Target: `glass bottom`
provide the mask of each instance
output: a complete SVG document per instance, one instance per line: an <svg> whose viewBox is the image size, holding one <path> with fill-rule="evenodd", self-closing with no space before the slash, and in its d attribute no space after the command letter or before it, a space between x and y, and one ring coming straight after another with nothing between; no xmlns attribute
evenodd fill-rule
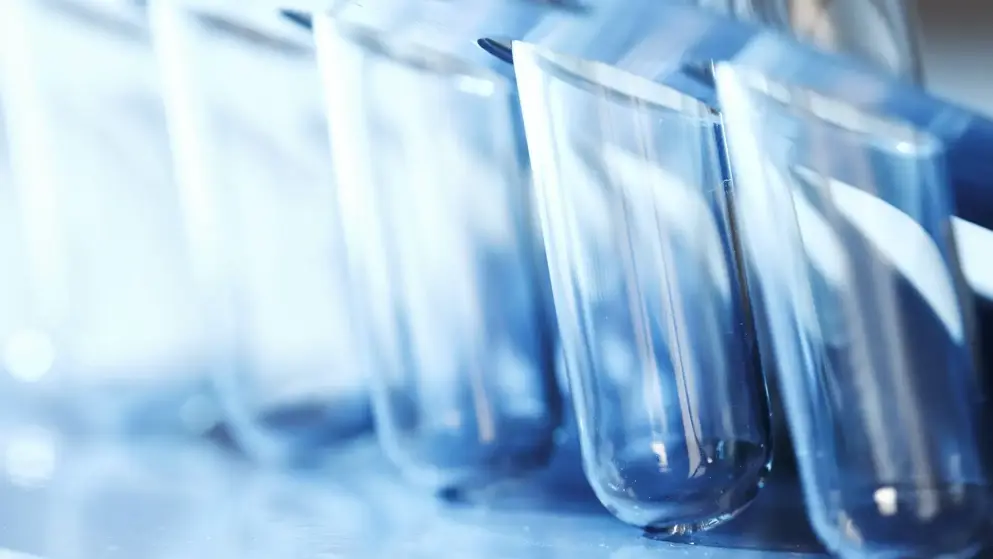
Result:
<svg viewBox="0 0 993 559"><path fill-rule="evenodd" d="M883 486L851 486L839 492L841 507L813 516L815 529L831 551L843 558L868 557L886 559L966 558L976 555L985 543L990 527L990 489L987 485L964 484L923 487L905 484Z"/></svg>
<svg viewBox="0 0 993 559"><path fill-rule="evenodd" d="M696 441L691 450L684 439L665 445L665 462L651 450L664 445L644 443L630 446L614 458L612 472L591 472L591 481L602 503L618 518L630 524L641 527L654 538L661 539L713 528L731 519L750 504L763 484L768 471L769 451L767 447L746 441L728 440Z"/></svg>
<svg viewBox="0 0 993 559"><path fill-rule="evenodd" d="M210 438L237 448L258 461L282 466L306 468L319 465L326 457L329 450L372 429L372 419L369 401L363 395L355 394L322 401L300 402L269 409L252 414L247 418L220 425L209 434Z"/></svg>
<svg viewBox="0 0 993 559"><path fill-rule="evenodd" d="M712 529L734 519L751 505L761 485L753 485L751 491L740 495L740 506L718 516L695 522L690 522L665 526L649 526L644 529L645 537L656 540L667 540L697 533Z"/></svg>
<svg viewBox="0 0 993 559"><path fill-rule="evenodd" d="M474 492L501 482L522 477L545 467L550 461L555 447L554 428L546 422L516 419L504 419L497 424L496 435L488 440L482 440L474 430L448 430L412 431L395 441L387 440L392 437L381 432L381 441L397 467L412 481L420 485L432 488L442 497L455 501L471 500Z"/></svg>
<svg viewBox="0 0 993 559"><path fill-rule="evenodd" d="M146 381L114 381L87 383L70 381L40 407L52 420L58 429L75 437L94 439L124 440L141 439L195 438L210 430L221 419L220 405L206 379L170 382L164 374L160 379L150 379Z"/></svg>

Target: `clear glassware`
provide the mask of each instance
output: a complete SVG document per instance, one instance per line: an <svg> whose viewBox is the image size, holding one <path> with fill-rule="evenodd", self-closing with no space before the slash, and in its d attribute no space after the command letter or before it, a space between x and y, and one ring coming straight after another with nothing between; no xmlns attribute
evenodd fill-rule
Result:
<svg viewBox="0 0 993 559"><path fill-rule="evenodd" d="M562 412L554 370L554 337L541 279L540 242L535 234L524 150L515 131L516 94L511 79L486 64L504 65L468 41L471 51L463 58L424 39L433 28L396 29L354 20L339 12L315 18L314 25L329 111L332 147L337 177L338 213L344 228L351 279L364 292L353 316L362 320L361 331L372 342L374 410L380 442L389 456L409 478L449 495L538 470L551 458ZM390 14L402 20L402 10Z"/></svg>
<svg viewBox="0 0 993 559"><path fill-rule="evenodd" d="M913 82L922 82L921 64L918 49L918 37L913 0L696 0L698 5L709 8L742 21L758 23L828 52L843 53L872 67ZM776 382L769 382L776 444L777 467L776 474L785 474L790 478L795 477L794 452L787 431L781 398ZM768 377L776 377L772 370L774 363L767 361L764 365Z"/></svg>
<svg viewBox="0 0 993 559"><path fill-rule="evenodd" d="M1 187L12 219L4 221L4 257L11 279L2 289L16 289L18 309L5 317L2 335L4 409L12 413L38 413L70 430L94 434L139 435L198 432L209 428L217 416L207 379L214 345L202 320L204 309L198 297L196 271L187 246L187 224L181 214L182 199L172 179L170 152L156 70L143 11L127 2L9 0L0 4L2 91L12 179Z"/></svg>
<svg viewBox="0 0 993 559"><path fill-rule="evenodd" d="M317 459L341 441L371 429L371 412L358 345L350 326L341 237L334 209L334 182L319 73L310 36L268 6L198 0L152 0L149 10L156 47L162 70L175 156L184 189L199 203L193 208L194 243L203 260L215 263L209 289L218 303L212 321L228 338L224 362L218 365L215 380L232 434L246 451L265 462L298 465Z"/></svg>
<svg viewBox="0 0 993 559"><path fill-rule="evenodd" d="M769 417L730 221L727 174L722 152L719 115L696 99L610 66L558 55L544 48L515 42L514 58L562 343L570 379L588 479L604 505L620 519L660 535L684 534L727 521L750 502L762 484L770 460Z"/></svg>
<svg viewBox="0 0 993 559"><path fill-rule="evenodd" d="M736 211L756 299L756 314L770 338L762 344L775 362L797 453L809 514L816 532L832 551L843 557L967 557L977 552L988 529L991 509L987 446L981 439L986 423L983 388L977 377L971 303L957 260L945 146L936 134L786 81L774 80L747 66L720 65L716 74L736 182Z"/></svg>

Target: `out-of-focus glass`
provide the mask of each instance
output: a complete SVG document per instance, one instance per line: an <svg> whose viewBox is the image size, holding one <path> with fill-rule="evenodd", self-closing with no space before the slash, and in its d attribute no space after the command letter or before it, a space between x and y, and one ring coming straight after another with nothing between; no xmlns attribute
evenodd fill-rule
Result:
<svg viewBox="0 0 993 559"><path fill-rule="evenodd" d="M944 145L927 131L881 117L810 90L767 79L753 70L726 65L718 68L717 78L736 180L736 210L756 300L756 314L768 334L762 350L775 362L797 453L810 516L817 532L831 550L845 557L963 557L975 553L989 525L990 495L981 442L985 427L972 338L971 301L964 290L956 254Z"/></svg>
<svg viewBox="0 0 993 559"><path fill-rule="evenodd" d="M362 333L372 341L374 408L380 440L388 455L408 477L441 491L471 489L543 467L554 451L554 435L560 423L561 405L554 373L554 341L546 310L537 237L534 233L525 160L515 132L516 105L513 84L505 75L417 41L417 32L392 34L334 13L314 20L329 110L340 218L344 227L351 279L364 292L355 315L363 319ZM465 44L485 56L472 40Z"/></svg>
<svg viewBox="0 0 993 559"><path fill-rule="evenodd" d="M0 186L8 219L3 220L4 297L14 303L3 312L0 348L3 360L0 384L6 414L39 413L71 430L105 434L144 434L206 429L215 418L205 375L212 347L197 294L195 273L187 248L187 228L180 209L183 202L172 180L170 153L156 68L142 10L122 3L44 0L10 0L0 4L2 90L12 181Z"/></svg>
<svg viewBox="0 0 993 559"><path fill-rule="evenodd" d="M676 91L609 66L560 56L539 47L515 42L514 57L561 338L579 424L586 475L600 499L620 519L664 535L684 533L713 526L733 516L753 499L762 482L770 457L768 410L736 257L718 115L702 103Z"/></svg>
<svg viewBox="0 0 993 559"><path fill-rule="evenodd" d="M335 213L334 182L320 80L310 36L266 6L220 5L199 0L156 0L150 3L150 14L167 97L174 151L184 190L199 204L189 207L196 248L201 259L215 264L208 289L218 303L211 323L228 336L224 361L217 363L216 381L234 437L259 459L281 463L298 463L316 458L342 440L371 429L371 416L356 340L349 321L343 252Z"/></svg>
<svg viewBox="0 0 993 559"><path fill-rule="evenodd" d="M853 56L890 73L914 81L923 80L918 48L917 27L914 0L698 0L700 4L744 20L760 23L785 32L801 40L831 52L838 52Z"/></svg>

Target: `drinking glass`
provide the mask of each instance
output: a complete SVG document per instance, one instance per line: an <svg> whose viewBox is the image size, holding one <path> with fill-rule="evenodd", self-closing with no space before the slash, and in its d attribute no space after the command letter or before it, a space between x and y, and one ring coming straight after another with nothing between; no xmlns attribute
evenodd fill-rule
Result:
<svg viewBox="0 0 993 559"><path fill-rule="evenodd" d="M206 378L216 345L202 318L206 309L198 294L196 266L188 250L188 228L181 209L185 201L174 184L160 89L143 10L130 4L87 1L10 0L0 5L0 33L4 107L12 180L1 186L9 219L4 219L5 297L15 301L10 314L4 313L2 334L4 408L15 414L38 413L69 430L91 434L136 435L200 432L213 426L217 410Z"/></svg>
<svg viewBox="0 0 993 559"><path fill-rule="evenodd" d="M958 265L944 141L929 130L786 80L772 79L752 67L727 64L718 68L717 80L736 181L736 209L752 287L759 294L756 312L770 337L762 347L775 362L802 477L809 514L816 531L832 551L844 557L965 557L976 553L989 526L990 497L986 466L984 391L977 377L971 300Z"/></svg>
<svg viewBox="0 0 993 559"><path fill-rule="evenodd" d="M515 42L514 58L562 345L569 374L587 477L604 506L621 519L660 535L682 534L714 526L734 516L753 499L763 480L770 460L770 436L766 394L758 366L751 320L740 273L729 203L729 179L723 153L719 114L695 98L608 65L565 56L538 46Z"/></svg>
<svg viewBox="0 0 993 559"><path fill-rule="evenodd" d="M370 346L374 409L380 442L390 458L410 478L450 496L542 468L552 456L562 411L554 370L554 341L542 279L539 237L534 233L525 152L516 132L516 93L503 63L476 47L469 20L462 27L450 18L447 26L403 26L409 4L395 6L377 23L372 5L352 19L353 5L315 18L315 32L329 110L332 151L335 161L338 216L343 226L350 281L362 293L353 315ZM444 46L439 36L468 53Z"/></svg>
<svg viewBox="0 0 993 559"><path fill-rule="evenodd" d="M174 152L183 187L198 204L189 207L197 255L214 266L205 288L218 303L210 320L224 335L226 352L213 375L234 437L253 457L274 463L297 464L317 458L337 444L372 427L358 344L349 324L343 253L335 212L334 183L319 76L311 36L284 19L274 7L198 0L155 0L150 3L150 15L167 98Z"/></svg>

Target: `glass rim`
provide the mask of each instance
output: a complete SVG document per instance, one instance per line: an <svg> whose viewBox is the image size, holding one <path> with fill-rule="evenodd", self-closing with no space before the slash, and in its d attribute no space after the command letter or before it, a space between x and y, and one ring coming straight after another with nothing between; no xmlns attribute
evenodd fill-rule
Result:
<svg viewBox="0 0 993 559"><path fill-rule="evenodd" d="M371 25L339 20L332 17L328 19L336 28L338 34L344 39L361 48L365 54L386 58L397 63L441 76L488 80L500 84L505 84L507 79L498 72L474 62L468 57L459 56L440 48L435 48L404 33L395 33L377 28ZM483 50L477 43L467 43L467 48Z"/></svg>
<svg viewBox="0 0 993 559"><path fill-rule="evenodd" d="M716 124L720 124L720 113L704 102L663 83L657 82L643 76L606 63L559 53L548 48L524 41L514 40L513 45L514 54L526 52L541 71L564 81L576 87L605 93L608 99L628 102L636 100L655 107Z"/></svg>
<svg viewBox="0 0 993 559"><path fill-rule="evenodd" d="M937 135L902 118L880 114L873 110L819 91L811 87L791 84L770 77L760 70L731 62L720 62L718 66L731 72L739 83L746 88L805 115L849 133L872 137L876 143L906 155L931 155L944 151L944 145Z"/></svg>

